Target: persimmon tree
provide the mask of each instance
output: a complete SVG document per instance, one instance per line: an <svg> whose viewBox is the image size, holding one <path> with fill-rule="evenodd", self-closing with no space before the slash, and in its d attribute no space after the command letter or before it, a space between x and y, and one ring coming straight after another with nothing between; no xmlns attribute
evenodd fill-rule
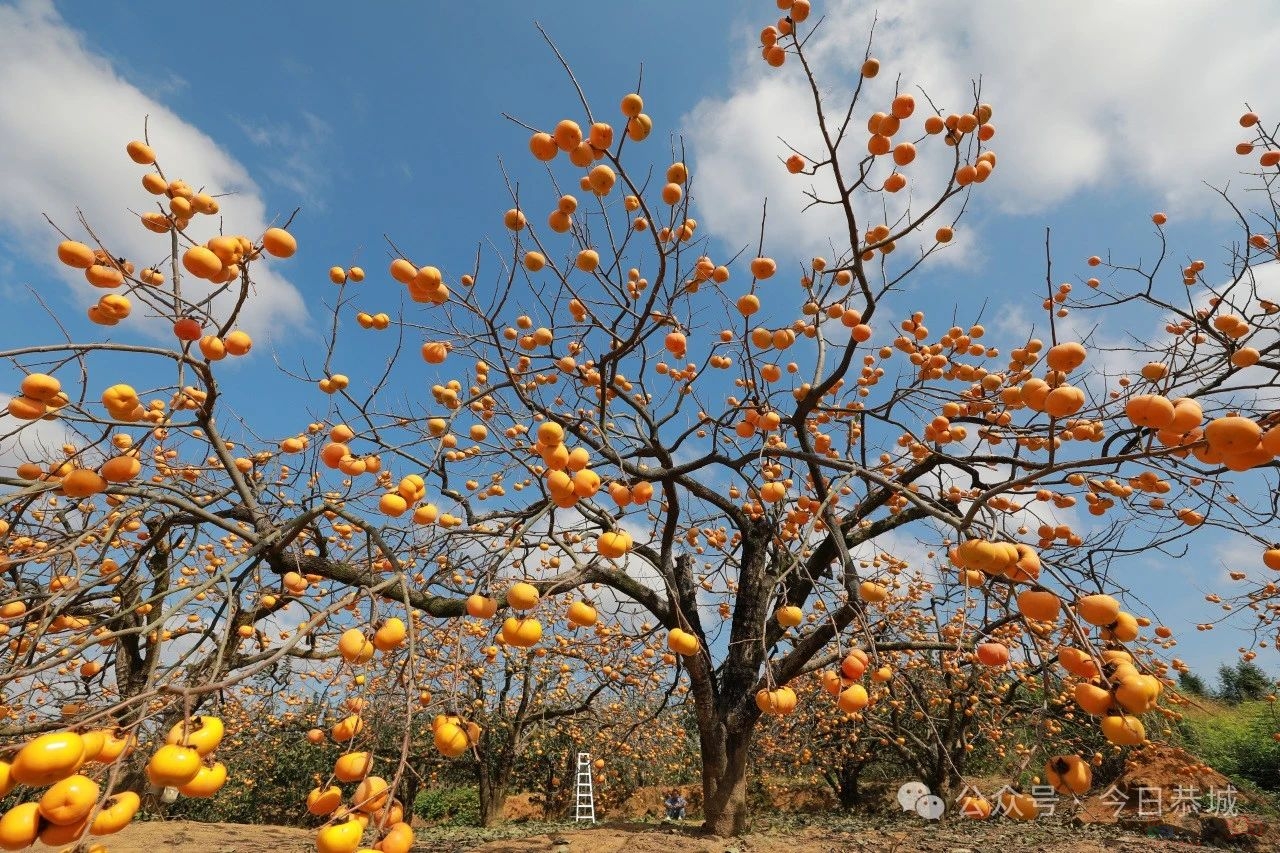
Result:
<svg viewBox="0 0 1280 853"><path fill-rule="evenodd" d="M536 649L567 595L600 609L630 638L665 631L667 678L685 680L697 721L707 830L732 835L745 829L748 768L759 717L795 708L792 679L837 662L853 682L885 654L938 653L946 665L1004 666L1017 646L1033 668L1065 667L1079 683L1077 700L1115 745L1141 744L1165 674L1142 649L1170 645L1169 631L1121 607L1141 598L1125 579L1125 561L1137 552L1176 554L1186 539L1212 529L1254 537L1269 567L1280 564L1265 535L1276 508L1231 484L1273 495L1275 338L1259 271L1275 261L1275 136L1257 130L1262 205L1239 217L1242 235L1219 276L1194 253L1166 283L1164 215L1154 217L1162 263L1142 269L1115 253L1090 259L1083 288L1045 278L1043 321L1004 342L934 306L912 284L953 238L996 167L994 109L976 97L951 111L883 80L869 50L853 92L837 97L816 76L807 56L808 0L781 0L786 16L761 32L763 61L809 87L815 147L779 147L779 161L814 205L838 213L830 257L802 258L770 241L768 220L720 257L691 215L695 175L679 150L654 154L654 123L639 92L620 97L620 120L581 95L575 118L518 117L546 179L511 181L501 246L481 246L464 270L389 238L389 276L333 266L333 326L322 355L286 369L325 411L271 442L257 436L252 409L232 410L223 359L247 354L253 341L236 326L254 301L254 271L297 250L289 221L256 235L212 234L221 201L164 172L149 141L128 144L154 205L136 218L157 236L153 258L122 259L87 221L63 224L57 255L96 288L88 319L120 330L122 340L51 341L0 353L16 370L4 431L19 436L39 420L57 421L67 444L37 453L3 481L4 624L11 638L0 672L17 783L62 784L91 757L115 760L131 734L149 745L173 724L172 743L146 754L152 784L212 794L221 771L203 762L222 723L204 710L224 688L290 658L358 688L363 664L382 667L402 697L404 745L424 707L416 680L431 631L465 631L460 617L498 619L502 644ZM391 796L410 754L377 767L349 759L339 786L314 791L321 851L354 850L371 824L383 851L402 850L411 834ZM51 817L26 801L9 844L44 834L73 841L123 808L76 777L78 810ZM1101 329L1143 304L1163 320L1166 335L1116 353L1070 335L1062 320L1088 309ZM431 723L435 747L454 757L483 746L483 730L458 691ZM357 692L334 706L330 738L359 751L368 706ZM172 339L127 341L134 303L172 330ZM368 378L345 374L353 349L386 346L386 369ZM878 633L881 609L908 606L946 611ZM894 579L914 561L937 572L935 597ZM1271 624L1275 586L1263 584L1249 603ZM912 694L908 666L890 667L889 696ZM115 763L93 773L112 792L120 774ZM841 682L835 703L870 698Z"/></svg>
<svg viewBox="0 0 1280 853"><path fill-rule="evenodd" d="M181 796L164 811L166 816L202 821L307 826L316 827L326 819L299 807L299 792L305 793L330 777L336 760L345 752L340 745L331 743L312 744L305 735L314 726L320 706L313 696L294 695L272 675L266 673L223 692L216 709L228 735L218 749L228 772L226 785L214 797L197 799Z"/></svg>
<svg viewBox="0 0 1280 853"><path fill-rule="evenodd" d="M597 798L606 815L642 789L687 784L698 777L699 767L696 733L688 703L676 702L671 690L662 690L648 696L644 702L611 703L598 715L576 718L563 727L564 733L576 744L603 759L596 759L595 776Z"/></svg>
<svg viewBox="0 0 1280 853"><path fill-rule="evenodd" d="M448 662L431 680L418 675L413 679L420 688L428 688L440 709L463 708L481 731L470 764L478 790L481 825L488 826L500 821L507 796L529 760L537 758L544 735L582 715L598 713L597 708L633 701L654 686L652 678L666 679L657 669L652 653L646 658L642 635L624 632L619 625L602 618L597 608L567 596L565 623L550 625L535 649L502 641L502 628L487 618L468 619L468 630L456 633L447 624L423 653ZM438 755L429 739L412 745L414 756ZM563 767L568 757L560 753L553 757L557 771ZM576 749L588 747L579 740Z"/></svg>
<svg viewBox="0 0 1280 853"><path fill-rule="evenodd" d="M962 584L946 587L931 580L919 569L908 571L902 565L891 565L893 594L868 612L868 631L875 660L861 647L841 650L836 642L810 665L827 664L810 676L802 676L791 683L796 695L795 712L784 715L760 738L761 763L778 771L799 762L814 769L816 777L827 784L843 808L852 808L861 802L861 781L870 769L918 778L939 794L956 790L969 771L970 755L985 742L1001 743L1011 723L1034 729L1043 708L1015 706L1010 700L1033 677L1031 655L998 662L964 648L912 648L925 638L962 637L969 619ZM1010 622L992 632L991 640L1017 648L1021 622ZM946 605L948 593L959 599Z"/></svg>

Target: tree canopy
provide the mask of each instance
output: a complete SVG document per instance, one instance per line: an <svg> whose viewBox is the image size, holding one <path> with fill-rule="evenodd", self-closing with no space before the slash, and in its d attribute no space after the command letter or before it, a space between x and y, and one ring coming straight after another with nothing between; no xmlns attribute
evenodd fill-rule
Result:
<svg viewBox="0 0 1280 853"><path fill-rule="evenodd" d="M807 64L808 0L792 0L761 35L761 61L805 74L819 146L805 151L780 141L777 162L815 206L839 211L828 257L800 257L771 241L767 206L738 251L717 255L691 215L696 173L679 148L661 149L641 91L566 106L566 117L517 116L502 147L546 164L544 182L511 183L507 209L466 270L446 270L395 232L386 237L386 264L332 267L332 324L321 351L303 365L269 363L239 326L262 269L287 262L307 233L287 216L261 234L220 234L218 212L237 201L200 192L200 177L166 172L164 139L134 139L124 151L139 167L136 225L156 235L147 258L120 258L91 222L54 223L57 258L84 273L87 309L103 340L64 340L50 322L48 343L0 352L19 378L1 428L14 435L55 420L67 435L2 478L3 626L10 643L0 665L14 780L31 786L84 778L94 787L71 823L82 832L111 812L81 767L145 745L149 783L194 797L215 793L227 771L211 757L223 730L215 709L226 692L282 665L326 696L316 735L342 745L346 767L301 802L332 819L319 830L322 850L355 850L370 823L391 851L406 834L394 798L429 718L433 748L450 757L513 747L529 721L554 719L645 688L695 709L707 829L730 836L746 828L748 763L764 716L790 716L804 699L840 725L895 741L933 785L955 786L977 733L1000 726L1002 703L1015 701L1032 725L1100 733L1116 750L1140 744L1174 713L1160 700L1182 663L1163 659L1177 641L1125 579L1125 563L1146 552L1175 556L1191 536L1222 528L1255 543L1259 564L1280 568L1268 531L1275 520L1275 313L1256 272L1275 261L1280 211L1271 201L1280 147L1251 112L1240 118L1260 156L1247 210L1223 192L1241 237L1213 265L1167 243L1164 213L1152 215L1154 260L1139 264L1122 250L1067 262L1071 274L1055 273L1051 234L1046 232L1043 313L1032 328L995 330L911 286L956 237L997 169L995 107L981 99L944 106L883 75L870 47L852 91L832 89ZM243 357L315 390L290 435L260 436L251 410L225 405L227 385L254 381L226 364ZM1103 328L1122 306L1161 320L1165 337L1109 346L1065 323L1084 314ZM353 347L385 351L386 370L371 383L354 383L341 367ZM1274 629L1276 586L1265 582L1235 597L1266 632ZM1091 756L1044 756L1057 779L1086 780ZM374 762L363 746L391 728L399 755ZM1226 672L1239 695L1263 689L1246 662ZM397 313L364 310L373 288L402 295ZM121 334L140 314L165 327L160 340ZM92 772L111 792L129 781L109 762Z"/></svg>

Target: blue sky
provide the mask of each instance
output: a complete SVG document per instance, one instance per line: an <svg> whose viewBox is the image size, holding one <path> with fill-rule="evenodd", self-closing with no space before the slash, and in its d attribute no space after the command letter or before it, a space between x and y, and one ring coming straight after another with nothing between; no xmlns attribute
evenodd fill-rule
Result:
<svg viewBox="0 0 1280 853"><path fill-rule="evenodd" d="M296 432L298 407L317 405L314 396L264 378L269 346L289 366L305 361L322 331L330 265L362 264L370 273L359 307L396 313L400 291L387 283L384 232L422 261L461 272L510 204L498 158L516 182L539 175L526 150L527 132L500 116L504 110L543 128L580 113L573 90L533 25L536 18L560 45L598 111L611 116L643 66L646 109L655 120L654 156L683 133L694 175L696 213L720 255L754 242L761 200L770 197L769 251L794 261L822 248L825 223L793 215L798 186L777 163L780 135L802 142L804 96L792 70L770 76L759 59L755 34L777 14L772 4L721 1L674 4L391 3L363 8L340 3L226 5L218 13L182 4L141 7L129 2L0 4L0 80L22 80L0 92L0 133L8 159L0 173L0 333L7 346L46 340L50 326L31 320L33 290L64 318L73 338L102 333L84 321L85 288L53 264L54 237L39 214L72 226L75 205L104 229L132 227L115 189L128 188L129 205L144 205L137 168L122 153L150 113L153 143L182 177L239 191L223 206L256 227L303 208L294 226L302 248L263 281L252 321L261 352L237 369L254 372L253 393L267 390L285 405L256 407L246 394L237 403L264 435ZM914 283L904 304L923 295L971 320L984 301L989 325L1035 316L1042 291L1044 227L1053 225L1056 279L1080 280L1083 258L1112 248L1129 261L1155 253L1151 211L1168 209L1177 256L1214 258L1230 227L1200 180L1224 183L1239 166L1231 154L1244 104L1278 113L1271 63L1280 41L1268 3L1187 3L1180 16L1144 2L1118 12L1112 4L980 4L973 21L954 21L944 0L909 0L881 13L878 48L889 88L897 72L956 109L978 75L995 108L1001 166L965 221L956 246ZM1184 561L1131 567L1153 608L1184 640L1175 652L1201 671L1212 669L1246 639L1224 628L1201 635L1188 626L1215 614L1201 599L1228 567L1261 572L1253 547L1209 539ZM817 10L830 16L813 50L835 93L846 88L861 57L870 10L843 0ZM379 369L383 342L361 337L344 370L356 380ZM147 340L144 321L115 331L119 340ZM1279 671L1269 651L1259 663Z"/></svg>

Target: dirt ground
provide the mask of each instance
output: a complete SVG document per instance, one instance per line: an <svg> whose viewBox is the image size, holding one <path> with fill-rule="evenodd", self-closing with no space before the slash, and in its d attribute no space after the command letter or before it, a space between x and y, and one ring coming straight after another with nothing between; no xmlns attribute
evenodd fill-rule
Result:
<svg viewBox="0 0 1280 853"><path fill-rule="evenodd" d="M552 853L555 838L569 841L568 853L841 853L852 850L868 853L1100 853L1186 853L1208 849L1197 844L1145 837L1110 827L1074 827L1045 823L1026 824L1003 821L929 824L904 820L885 824L844 822L839 826L796 824L734 839L699 836L693 826L682 827L653 823L608 823L589 829L530 824L510 825L487 836L479 830L419 829L416 853ZM315 850L312 832L281 827L153 821L135 823L117 835L103 839L111 853L158 853L175 849L190 853L311 853ZM1275 845L1254 845L1227 849L1274 851ZM36 845L41 853L54 849Z"/></svg>
<svg viewBox="0 0 1280 853"><path fill-rule="evenodd" d="M1188 811L1185 797L1177 809L1179 792L1220 792L1229 788L1229 780L1176 746L1152 745L1134 754L1112 786L1099 786L1081 802L1060 801L1056 817L1046 817L1029 825L996 820L985 823L954 821L937 826L901 814L895 786L865 785L858 816L841 816L827 787L774 781L757 795L766 799L752 809L775 829L747 837L737 845L690 837L674 844L657 830L628 842L622 849L711 853L784 850L788 853L823 853L848 850L941 853L1004 851L1099 851L1194 850L1201 839L1216 839L1222 848L1256 851L1280 849L1280 830L1274 817L1257 817L1260 810L1270 814L1265 802L1237 790L1233 795L1237 810L1252 815L1223 819ZM621 823L661 817L666 788L640 788L607 815ZM969 783L990 796L1005 785L1008 779L972 778ZM528 844L476 848L485 852L539 850L550 835ZM699 786L680 788L696 818L702 802ZM614 849L612 837L598 839L591 849L607 853ZM1163 804L1158 818L1150 815L1152 802Z"/></svg>
<svg viewBox="0 0 1280 853"><path fill-rule="evenodd" d="M1105 834L1062 827L1036 827L996 823L977 828L971 824L925 826L921 823L894 829L868 828L852 830L805 827L785 832L754 833L739 839L711 838L677 830L648 826L642 828L620 825L567 833L561 836L570 841L570 853L769 853L847 853L986 853L990 851L1053 853L1184 853L1206 849L1197 845L1115 832ZM550 834L498 841L470 849L472 853L529 853L553 850ZM429 846L424 849L444 853L454 848Z"/></svg>
<svg viewBox="0 0 1280 853"><path fill-rule="evenodd" d="M1169 804L1179 786L1221 791L1229 781L1175 747L1153 746L1133 757L1109 794L1130 802L1121 809L1099 791L1052 817L1023 822L1000 819L973 821L950 816L938 824L901 813L890 787L860 815L838 814L824 789L781 787L760 810L756 831L739 839L710 838L697 832L698 818L677 825L658 821L666 788L640 788L598 825L590 828L541 822L542 808L538 795L519 794L507 799L506 824L490 829L418 826L414 853L776 853L1057 853L1187 853L1201 850L1280 851L1280 827L1275 817L1258 818L1254 800L1242 794L1238 806L1254 816L1233 818L1229 825L1210 817L1166 816L1155 822L1138 821L1141 790L1158 793ZM114 836L102 839L110 853L160 853L177 849L189 853L314 853L314 832L283 827L140 820ZM701 806L701 792L695 785L681 788L695 813ZM1000 780L974 780L982 791L995 791ZM1205 837L1222 839L1217 846L1207 847L1190 840ZM558 838L568 842L567 849L553 844ZM35 850L50 853L55 849L37 845Z"/></svg>
<svg viewBox="0 0 1280 853"><path fill-rule="evenodd" d="M284 827L178 821L136 821L118 834L94 839L106 846L109 853L160 853L164 851L188 851L192 853L265 853L269 851L283 853L315 853L314 833L304 830ZM36 844L31 850L41 853L62 849Z"/></svg>

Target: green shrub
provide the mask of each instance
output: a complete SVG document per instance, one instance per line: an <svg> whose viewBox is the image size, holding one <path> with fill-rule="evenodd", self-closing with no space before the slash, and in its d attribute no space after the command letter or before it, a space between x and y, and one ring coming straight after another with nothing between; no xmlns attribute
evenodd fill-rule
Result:
<svg viewBox="0 0 1280 853"><path fill-rule="evenodd" d="M1216 698L1234 705L1244 701L1261 699L1274 690L1275 684L1262 669L1250 661L1239 661L1234 666L1222 665L1219 670L1219 687Z"/></svg>
<svg viewBox="0 0 1280 853"><path fill-rule="evenodd" d="M304 826L318 825L324 820L310 815L303 806L306 794L329 775L340 750L328 744L316 746L305 741L305 730L271 729L263 732L247 732L243 742L229 749L220 750L217 757L227 765L229 775L227 783L214 797L206 799L179 798L166 812L170 817L201 821Z"/></svg>
<svg viewBox="0 0 1280 853"><path fill-rule="evenodd" d="M1189 713L1181 723L1180 730L1188 749L1221 773L1249 784L1259 790L1273 794L1280 794L1280 743L1272 737L1280 728L1280 716L1269 702L1261 701L1247 701L1231 706L1214 705L1207 713Z"/></svg>
<svg viewBox="0 0 1280 853"><path fill-rule="evenodd" d="M424 791L418 794L414 802L413 811L415 815L430 823L445 825L466 826L479 826L480 813L478 791L472 787L444 787Z"/></svg>

